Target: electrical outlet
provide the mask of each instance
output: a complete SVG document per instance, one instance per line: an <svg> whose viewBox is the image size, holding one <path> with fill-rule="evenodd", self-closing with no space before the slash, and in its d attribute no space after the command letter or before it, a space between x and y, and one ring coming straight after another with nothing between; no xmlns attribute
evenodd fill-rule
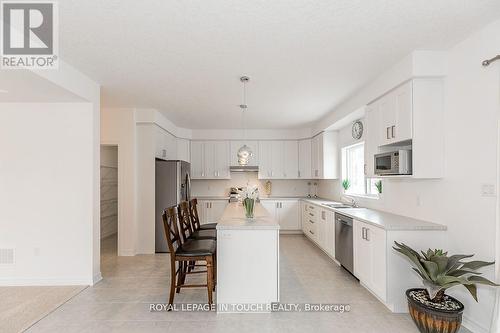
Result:
<svg viewBox="0 0 500 333"><path fill-rule="evenodd" d="M482 184L481 187L481 195L484 197L492 197L496 196L496 189L494 184Z"/></svg>

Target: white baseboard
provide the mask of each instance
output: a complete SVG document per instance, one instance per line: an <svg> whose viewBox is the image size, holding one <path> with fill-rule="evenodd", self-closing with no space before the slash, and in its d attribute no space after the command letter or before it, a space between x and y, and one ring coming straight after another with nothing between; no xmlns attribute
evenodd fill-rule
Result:
<svg viewBox="0 0 500 333"><path fill-rule="evenodd" d="M93 281L92 285L94 285L103 279L102 278L101 272L99 272L93 277Z"/></svg>
<svg viewBox="0 0 500 333"><path fill-rule="evenodd" d="M130 249L123 249L119 251L118 256L135 256L136 254L134 250Z"/></svg>
<svg viewBox="0 0 500 333"><path fill-rule="evenodd" d="M462 321L462 325L470 331L474 333L488 333L489 331L490 330L483 327L478 323L470 318L464 315Z"/></svg>
<svg viewBox="0 0 500 333"><path fill-rule="evenodd" d="M92 285L93 282L92 279L75 277L76 278L13 278L15 279L7 278L0 278L0 286L4 287L11 286L64 286L81 285L85 286Z"/></svg>
<svg viewBox="0 0 500 333"><path fill-rule="evenodd" d="M301 230L280 230L280 232L278 233L282 234L299 235L303 234L303 231Z"/></svg>

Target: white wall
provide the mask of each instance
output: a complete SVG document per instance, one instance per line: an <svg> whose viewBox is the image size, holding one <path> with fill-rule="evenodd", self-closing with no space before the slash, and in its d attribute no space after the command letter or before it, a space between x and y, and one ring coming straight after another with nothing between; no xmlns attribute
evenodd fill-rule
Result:
<svg viewBox="0 0 500 333"><path fill-rule="evenodd" d="M110 144L118 146L118 255L136 255L136 245L136 141L136 130L134 109L101 109L101 144Z"/></svg>
<svg viewBox="0 0 500 333"><path fill-rule="evenodd" d="M383 180L383 200L360 200L362 205L391 212L444 224L448 226L449 243L442 245L452 253L475 253L478 259L493 261L495 257L495 235L496 197L482 197L481 184L496 184L497 174L497 121L500 108L500 64L496 63L487 68L481 66L481 61L496 54L500 49L500 21L497 21L458 44L446 53L446 58L448 75L445 80L445 116L446 124L443 129L445 137L445 178L438 180ZM492 315L494 296L493 288L479 287L479 303L475 302L466 292L459 288L450 290L450 293L458 297L466 306L464 323L475 332L484 332L488 331ZM321 181L320 194L326 197L338 199L340 192L338 181ZM494 268L485 269L486 277L493 278ZM367 96L362 93L352 98L358 101L362 101L359 96Z"/></svg>
<svg viewBox="0 0 500 333"><path fill-rule="evenodd" d="M0 104L0 231L0 248L13 248L15 252L15 265L0 265L0 285L47 285L92 284L94 279L93 250L94 186L94 111L92 103L52 103L48 104L28 103Z"/></svg>
<svg viewBox="0 0 500 333"><path fill-rule="evenodd" d="M260 196L265 197L264 185L266 181L257 179L257 173L238 173L232 172L230 180L192 180L192 196L228 196L229 194L230 187L240 187L250 185L257 185L259 188ZM308 183L311 182L311 191L314 195L313 183L318 183L318 181L296 180L271 180L272 186L272 191L271 196L306 196L309 192L309 188Z"/></svg>

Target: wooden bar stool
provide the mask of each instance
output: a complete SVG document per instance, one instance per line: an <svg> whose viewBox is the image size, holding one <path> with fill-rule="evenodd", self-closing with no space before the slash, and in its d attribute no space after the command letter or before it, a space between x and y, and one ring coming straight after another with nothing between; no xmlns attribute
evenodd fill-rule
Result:
<svg viewBox="0 0 500 333"><path fill-rule="evenodd" d="M203 230L210 229L216 229L217 223L200 224L200 221L197 209L197 199L195 198L190 200L189 205L190 213L193 224L197 227L195 228Z"/></svg>
<svg viewBox="0 0 500 333"><path fill-rule="evenodd" d="M208 294L208 303L213 304L213 291L215 287L214 272L214 266L216 246L216 242L210 239L200 240L187 239L180 235L177 223L177 206L166 209L163 213L163 219L166 236L170 254L171 270L171 280L169 301L169 305L173 304L175 292L179 293L181 288L187 288L206 287ZM186 274L206 273L207 273L207 284L185 284ZM188 271L189 263L194 261L205 261L206 271ZM178 268L175 267L178 262Z"/></svg>
<svg viewBox="0 0 500 333"><path fill-rule="evenodd" d="M196 223L192 218L190 211L189 203L186 201L184 201L179 204L178 209L178 214L181 231L186 237L186 239L211 239L216 240L217 233L215 229L200 229L199 221Z"/></svg>

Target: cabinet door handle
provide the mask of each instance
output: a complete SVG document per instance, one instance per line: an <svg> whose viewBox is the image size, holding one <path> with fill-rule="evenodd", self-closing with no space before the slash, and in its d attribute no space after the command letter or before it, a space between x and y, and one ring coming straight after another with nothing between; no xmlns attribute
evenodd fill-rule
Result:
<svg viewBox="0 0 500 333"><path fill-rule="evenodd" d="M367 175L367 165L365 162L364 167L364 174Z"/></svg>
<svg viewBox="0 0 500 333"><path fill-rule="evenodd" d="M301 173L299 169L298 171L298 178L302 177L301 176Z"/></svg>
<svg viewBox="0 0 500 333"><path fill-rule="evenodd" d="M371 229L367 228L366 227L365 235L365 239L366 241L370 241L369 236L368 238L369 234L369 230Z"/></svg>
<svg viewBox="0 0 500 333"><path fill-rule="evenodd" d="M364 227L362 227L362 239L365 239L365 232L366 228Z"/></svg>
<svg viewBox="0 0 500 333"><path fill-rule="evenodd" d="M390 136L389 130L390 132L390 127L387 127L386 130L386 138L388 139L392 138Z"/></svg>
<svg viewBox="0 0 500 333"><path fill-rule="evenodd" d="M325 214L327 213L324 211L322 211L322 219L325 220L326 218Z"/></svg>
<svg viewBox="0 0 500 333"><path fill-rule="evenodd" d="M315 223L315 222L311 220L308 221L313 224Z"/></svg>
<svg viewBox="0 0 500 333"><path fill-rule="evenodd" d="M314 235L314 231L313 233L310 229L309 231L310 233Z"/></svg>
<svg viewBox="0 0 500 333"><path fill-rule="evenodd" d="M392 138L395 138L395 127L397 126L393 125L391 128L391 133L392 131L391 135L392 133Z"/></svg>
<svg viewBox="0 0 500 333"><path fill-rule="evenodd" d="M308 214L313 217L314 217L314 214L310 213Z"/></svg>

